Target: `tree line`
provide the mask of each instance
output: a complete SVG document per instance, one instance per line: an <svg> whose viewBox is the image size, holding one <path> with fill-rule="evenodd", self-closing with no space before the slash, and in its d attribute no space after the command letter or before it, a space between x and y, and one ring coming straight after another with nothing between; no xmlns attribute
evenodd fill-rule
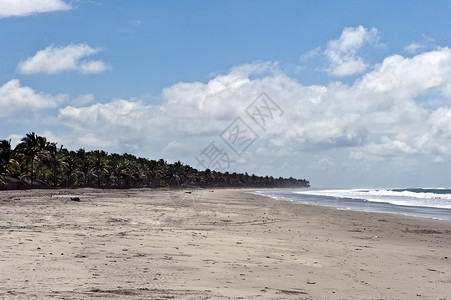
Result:
<svg viewBox="0 0 451 300"><path fill-rule="evenodd" d="M76 151L69 150L32 132L27 134L13 150L10 140L0 140L0 189L29 188L84 187L111 188L132 188L149 187L153 188L195 186L200 187L264 187L268 188L287 187L309 187L309 183L306 179L282 178L275 178L271 176L260 176L238 173L220 172L208 169L201 171L180 162L170 163L162 159L158 160L150 160L125 153L121 155L115 153L109 154L102 150L86 151L82 148Z"/></svg>

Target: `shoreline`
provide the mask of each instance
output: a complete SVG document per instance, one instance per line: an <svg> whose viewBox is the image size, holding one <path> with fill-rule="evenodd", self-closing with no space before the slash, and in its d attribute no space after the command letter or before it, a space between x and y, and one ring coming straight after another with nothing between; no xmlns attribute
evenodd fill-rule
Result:
<svg viewBox="0 0 451 300"><path fill-rule="evenodd" d="M301 191L298 189L284 189L280 190L259 190L254 193L257 195L267 196L277 200L286 200L306 205L314 205L334 208L340 210L344 210L374 213L384 213L422 218L446 221L451 221L451 209L447 208L416 205L400 205L385 201L373 201L369 199L361 198L355 198L344 196L338 196L305 193L300 195L285 193L288 191Z"/></svg>
<svg viewBox="0 0 451 300"><path fill-rule="evenodd" d="M392 214L360 212L274 199L249 193L260 189L205 189L197 193L185 191L159 191L144 189L120 190L64 189L51 190L1 191L0 196L0 269L8 271L0 273L0 298L46 298L51 297L77 299L118 297L132 299L173 297L177 299L253 299L257 298L270 299L446 299L451 276L449 250L451 246L451 222ZM79 202L70 199L79 197Z"/></svg>

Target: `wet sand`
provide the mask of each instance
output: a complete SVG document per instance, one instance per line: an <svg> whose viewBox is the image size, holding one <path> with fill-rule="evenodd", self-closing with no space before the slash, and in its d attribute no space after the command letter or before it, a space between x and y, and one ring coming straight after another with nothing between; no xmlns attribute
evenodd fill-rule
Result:
<svg viewBox="0 0 451 300"><path fill-rule="evenodd" d="M345 211L330 208L298 204L250 194L243 190L161 191L145 189L123 190L68 189L56 190L0 191L0 299L85 299L89 298L146 299L451 299L451 222L386 214Z"/></svg>

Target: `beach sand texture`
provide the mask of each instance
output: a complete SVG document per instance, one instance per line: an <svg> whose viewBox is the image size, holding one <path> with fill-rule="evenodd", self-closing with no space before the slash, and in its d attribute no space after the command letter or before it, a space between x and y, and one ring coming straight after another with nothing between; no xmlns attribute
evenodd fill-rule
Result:
<svg viewBox="0 0 451 300"><path fill-rule="evenodd" d="M142 189L124 190L67 189L55 190L0 191L0 299L85 299L89 298L138 299L451 299L451 222L386 214L355 212L293 203L250 194L245 190L239 190L165 191Z"/></svg>

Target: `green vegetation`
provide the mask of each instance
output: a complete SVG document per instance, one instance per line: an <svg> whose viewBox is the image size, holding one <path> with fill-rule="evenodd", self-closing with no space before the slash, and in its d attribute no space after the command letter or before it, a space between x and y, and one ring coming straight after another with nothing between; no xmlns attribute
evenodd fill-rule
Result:
<svg viewBox="0 0 451 300"><path fill-rule="evenodd" d="M7 140L0 140L0 189L7 189L67 187L127 188L148 187L156 188L163 187L182 187L187 185L202 187L266 187L270 188L283 187L309 187L309 182L303 179L265 177L253 175L224 172L224 173L211 170L200 171L188 165L184 165L180 161L170 164L163 160L151 160L134 156L130 154L109 154L103 150L87 151L80 149L76 151L70 151L62 146L58 147L56 143L50 142L44 137L38 136L33 132L27 134L15 148L11 149L11 142Z"/></svg>

